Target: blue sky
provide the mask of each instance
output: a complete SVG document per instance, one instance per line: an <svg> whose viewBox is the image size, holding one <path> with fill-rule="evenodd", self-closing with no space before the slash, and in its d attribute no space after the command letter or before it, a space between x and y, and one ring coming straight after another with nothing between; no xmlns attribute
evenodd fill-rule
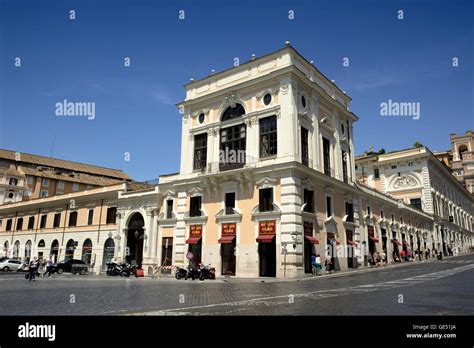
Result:
<svg viewBox="0 0 474 348"><path fill-rule="evenodd" d="M474 129L474 19L473 2L456 0L382 1L314 1L189 1L88 1L0 0L0 147L25 152L49 156L54 143L53 157L122 169L137 180L146 180L179 170L181 118L174 104L185 99L183 86L191 77L198 79L208 75L211 69L218 71L231 67L235 56L243 63L254 53L260 56L281 48L286 40L352 97L351 110L360 117L355 126L356 153L360 154L371 145L388 151L411 147L417 139L434 150L450 149L449 134ZM59 117L55 115L55 104L63 100L96 102L96 116L93 121L83 117ZM416 121L408 117L380 117L380 103L389 100L421 103L421 118ZM123 67L123 57L131 57L131 68ZM452 57L459 57L459 68L452 67ZM288 20L288 10L295 10L295 20ZM76 10L76 20L69 20L70 9ZM397 20L397 12L404 10L404 20ZM178 18L179 10L185 10L185 21ZM343 67L342 58L349 57L349 67ZM15 67L15 57L21 57L21 67ZM124 152L130 152L130 161L125 161Z"/></svg>

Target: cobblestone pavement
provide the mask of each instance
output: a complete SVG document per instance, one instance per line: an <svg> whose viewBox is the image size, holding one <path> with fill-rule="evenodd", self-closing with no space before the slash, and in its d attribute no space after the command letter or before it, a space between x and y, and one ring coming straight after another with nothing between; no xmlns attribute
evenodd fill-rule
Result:
<svg viewBox="0 0 474 348"><path fill-rule="evenodd" d="M455 315L474 315L473 285L474 281L474 253L440 260L432 260L318 277L305 277L296 280L260 279L256 280L236 279L198 282L170 279L131 278L87 276L57 275L49 279L39 279L33 283L26 281L23 274L13 273L0 273L0 315L219 315Z"/></svg>

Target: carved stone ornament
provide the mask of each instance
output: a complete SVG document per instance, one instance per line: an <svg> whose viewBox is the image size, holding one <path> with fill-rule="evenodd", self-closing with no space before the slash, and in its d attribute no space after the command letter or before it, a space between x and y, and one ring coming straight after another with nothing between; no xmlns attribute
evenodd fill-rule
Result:
<svg viewBox="0 0 474 348"><path fill-rule="evenodd" d="M413 187L417 186L417 182L413 177L409 176L403 176L398 178L394 181L393 186L396 189L409 187Z"/></svg>

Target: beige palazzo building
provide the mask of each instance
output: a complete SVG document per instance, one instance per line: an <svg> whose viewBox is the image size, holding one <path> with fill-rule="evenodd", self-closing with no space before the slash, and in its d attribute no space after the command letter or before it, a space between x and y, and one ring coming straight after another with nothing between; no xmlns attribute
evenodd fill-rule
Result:
<svg viewBox="0 0 474 348"><path fill-rule="evenodd" d="M113 248L114 258L138 264L150 275L154 267L161 265L166 272L172 267L195 263L213 264L218 276L252 277L295 277L311 271L310 259L312 254L320 254L323 260L329 255L333 256L336 271L365 266L375 252L386 251L390 263L407 243L411 249L424 249L433 228L433 214L413 207L375 189L357 183L354 156L353 124L358 118L350 109L351 98L287 43L277 51L185 85L186 98L177 105L182 122L180 173L160 176L158 185L134 188L132 183L124 183L114 199L104 197L102 215L106 207L116 207L115 220L105 231L89 230L94 242L92 250L97 252L96 271L102 270L107 241ZM0 216L14 215L18 209L11 204L0 208ZM3 239L12 241L11 232L2 227L0 233ZM472 235L465 234L471 244Z"/></svg>

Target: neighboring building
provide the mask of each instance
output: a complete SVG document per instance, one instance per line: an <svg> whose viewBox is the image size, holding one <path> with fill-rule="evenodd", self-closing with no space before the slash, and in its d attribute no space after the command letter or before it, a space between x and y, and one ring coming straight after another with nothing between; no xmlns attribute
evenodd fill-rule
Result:
<svg viewBox="0 0 474 348"><path fill-rule="evenodd" d="M119 170L68 161L23 153L0 149L0 204L25 201L42 197L47 197L92 189L98 187L119 183L132 180L128 175Z"/></svg>
<svg viewBox="0 0 474 348"><path fill-rule="evenodd" d="M115 242L112 238L116 230L116 214L118 192L127 189L127 184L123 183L94 189L55 196L35 199L28 201L7 204L0 207L0 255L23 260L27 262L33 257L46 258L51 255L57 261L70 258L81 259L88 263L95 272L99 272L114 255Z"/></svg>
<svg viewBox="0 0 474 348"><path fill-rule="evenodd" d="M474 195L474 131L468 131L464 134L460 135L452 134L450 135L452 146L451 152L452 154L452 160L451 167L454 175L466 188L470 193Z"/></svg>
<svg viewBox="0 0 474 348"><path fill-rule="evenodd" d="M215 265L218 275L242 277L292 277L311 272L311 254L320 254L324 262L328 255L333 256L336 271L367 265L376 252L386 251L389 263L403 251L425 250L438 241L432 232L435 224L451 227L451 223L433 217L432 213L399 202L396 198L364 185L357 184L354 155L353 123L358 119L349 109L350 98L287 43L284 48L241 65L186 84L186 99L177 105L181 112L182 124L180 173L160 176L158 184L152 187L135 186L130 183L111 186L75 194L81 201L77 217L83 219L80 232L66 221L60 230L42 230L41 226L33 232L23 232L24 226L18 224L18 217L30 215L67 209L69 194L0 206L0 240L18 257L28 250L23 245L36 245L43 237L46 250L53 250L53 242L57 239L61 249L71 255L71 245L77 241L78 248L88 239L85 250L95 254L95 272L104 268L104 251L113 246L114 258L138 264L150 274L156 264L168 268L190 262ZM106 209L117 207L116 222L89 228L83 224L89 213L88 206L95 206L103 220ZM464 195L459 193L460 216L472 223L472 201L467 208ZM462 238L459 251L467 251L472 242L472 235L466 228L454 236ZM421 206L429 204L430 183L420 191ZM440 176L433 188L442 193L444 177ZM462 186L451 176L455 189ZM24 233L23 239L16 244L16 236ZM74 257L81 256L81 251L74 251Z"/></svg>
<svg viewBox="0 0 474 348"><path fill-rule="evenodd" d="M446 165L426 147L422 147L392 152L380 155L374 154L365 154L356 158L356 174L358 182L373 188L398 200L402 200L406 204L433 215L434 226L431 238L431 247L448 253L449 248L463 248L467 242L470 247L473 229L473 212L474 200L472 196L454 176Z"/></svg>

